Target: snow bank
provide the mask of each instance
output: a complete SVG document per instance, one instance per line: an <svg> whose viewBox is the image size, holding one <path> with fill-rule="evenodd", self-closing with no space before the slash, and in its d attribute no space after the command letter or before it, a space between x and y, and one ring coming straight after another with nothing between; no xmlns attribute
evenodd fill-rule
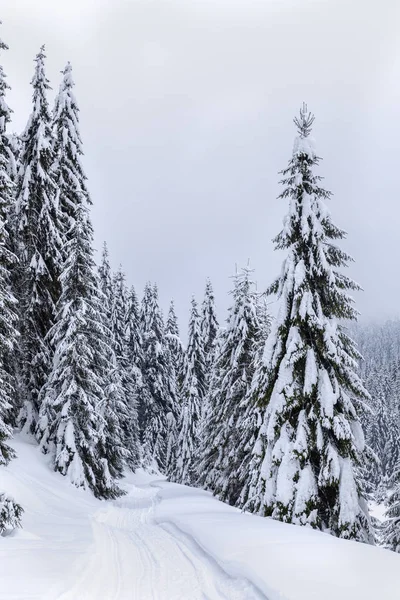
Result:
<svg viewBox="0 0 400 600"><path fill-rule="evenodd" d="M271 600L398 600L400 596L399 586L400 556L383 549L349 541L341 540L308 528L285 524L241 512L216 500L209 493L176 484L158 482L161 501L156 508L156 517L159 523L170 523L179 530L194 538L201 548L210 555L231 575L247 578Z"/></svg>

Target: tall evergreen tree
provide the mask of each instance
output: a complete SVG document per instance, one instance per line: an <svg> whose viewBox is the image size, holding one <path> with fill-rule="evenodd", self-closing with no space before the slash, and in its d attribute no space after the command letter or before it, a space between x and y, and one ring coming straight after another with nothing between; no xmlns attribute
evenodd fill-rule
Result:
<svg viewBox="0 0 400 600"><path fill-rule="evenodd" d="M7 135L7 143L8 165L7 169L10 177L13 182L17 182L18 175L19 165L22 148L22 141L20 136L15 133Z"/></svg>
<svg viewBox="0 0 400 600"><path fill-rule="evenodd" d="M10 421L9 414L13 400L13 379L9 369L10 361L10 354L15 350L17 334L16 329L16 321L15 300L10 291L10 268L15 262L15 257L8 248L8 233L6 227L7 220L13 199L13 184L10 177L8 164L9 162L8 143L6 136L6 127L10 120L10 109L6 103L5 96L8 87L3 69L0 64L0 383L0 466L5 466L16 454L6 442L13 432L7 423ZM0 535L7 528L11 529L19 525L22 509L14 500L0 492ZM0 39L0 51L7 50L8 46Z"/></svg>
<svg viewBox="0 0 400 600"><path fill-rule="evenodd" d="M39 392L48 378L51 362L51 356L46 337L54 321L56 303L60 297L61 247L61 240L55 200L56 187L52 174L52 167L54 157L50 115L46 94L49 86L44 67L45 54L43 46L36 57L36 67L32 82L33 88L33 110L22 138L23 144L17 196L16 216L19 228L17 253L19 260L19 267L16 271L15 284L20 305L21 325L21 344L22 391L24 398L24 403L20 418L27 429L34 431L39 407Z"/></svg>
<svg viewBox="0 0 400 600"><path fill-rule="evenodd" d="M234 277L233 303L230 309L218 356L217 355L209 392L209 412L202 442L200 469L200 482L222 500L236 505L248 475L246 471L249 465L258 425L255 408L250 393L251 383L256 363L259 339L263 335L257 309L258 299L250 275L250 271L247 267Z"/></svg>
<svg viewBox="0 0 400 600"><path fill-rule="evenodd" d="M334 225L324 202L331 194L319 186L321 178L312 172L318 162L313 143L309 136L314 119L304 104L295 123L299 132L288 168L283 171L284 190L279 198L289 199L289 212L284 221L284 228L275 240L276 248L286 250L288 254L279 277L268 291L279 294L280 310L266 345L262 377L258 381L258 403L265 408L265 416L254 451L254 465L247 506L255 512L283 521L320 528L340 537L371 541L370 524L367 507L356 476L356 469L362 458L364 438L352 397L361 403L368 395L355 371L359 354L341 323L343 319L356 319L357 314L348 291L359 289L358 285L338 271L351 259L332 242L344 238L345 233Z"/></svg>
<svg viewBox="0 0 400 600"><path fill-rule="evenodd" d="M143 360L142 335L140 321L140 309L138 299L133 285L130 289L127 300L127 306L125 328L127 343L127 355L132 376L135 382L135 387L139 390L141 389L143 384L142 371L144 359Z"/></svg>
<svg viewBox="0 0 400 600"><path fill-rule="evenodd" d="M389 479L389 486L390 490L387 502L388 508L386 514L387 519L383 526L382 536L385 547L396 552L400 553L400 459Z"/></svg>
<svg viewBox="0 0 400 600"><path fill-rule="evenodd" d="M165 331L166 335L166 341L169 348L173 364L176 383L177 394L180 396L185 375L186 363L186 354L179 333L178 322L173 301L171 301L168 314Z"/></svg>
<svg viewBox="0 0 400 600"><path fill-rule="evenodd" d="M202 306L202 316L201 329L204 348L205 364L205 376L208 384L215 357L215 351L216 339L219 327L216 315L215 300L211 281L207 279L204 298Z"/></svg>
<svg viewBox="0 0 400 600"><path fill-rule="evenodd" d="M205 394L205 361L201 328L201 320L196 300L192 297L189 325L186 370L182 388L182 402L178 422L178 436L175 451L176 463L174 471L171 475L174 480L180 483L191 484L195 479L196 456L199 444L199 432L202 404Z"/></svg>
<svg viewBox="0 0 400 600"><path fill-rule="evenodd" d="M374 466L374 473L370 474L370 478L373 482L375 486L380 484L386 473L386 451L385 447L388 441L388 436L390 427L388 410L382 386L376 395L375 400L375 409L373 417L370 421L369 427L366 431L368 441L372 443L372 447L379 461Z"/></svg>
<svg viewBox="0 0 400 600"><path fill-rule="evenodd" d="M43 450L53 450L55 470L66 476L78 487L90 488L97 497L104 498L115 497L121 494L112 476L121 473L124 450L119 431L113 429L112 424L119 420L110 418L110 409L105 392L110 367L109 333L106 328L102 297L99 293L99 283L95 271L92 246L92 229L85 204L81 202L75 206L73 224L66 250L66 258L61 278L62 292L57 308L57 320L50 333L51 344L55 349L52 372L46 385L43 389L38 434ZM114 460L110 461L110 454L106 449L112 446Z"/></svg>
<svg viewBox="0 0 400 600"><path fill-rule="evenodd" d="M21 151L22 151L22 142L21 137L14 134L5 136L6 143L5 147L7 159L7 172L11 180L14 184L13 197L9 210L6 224L6 228L8 237L8 247L14 255L18 252L18 226L16 214L16 198ZM16 352L13 359L15 373L17 370L17 365ZM15 283L13 273L11 273L11 288L14 289ZM16 390L16 396L18 399L19 395L17 389ZM18 408L16 405L15 409L16 413Z"/></svg>
<svg viewBox="0 0 400 600"><path fill-rule="evenodd" d="M390 479L400 461L400 446L399 442L400 438L400 425L398 413L389 408L388 413L388 426L382 463L383 478Z"/></svg>
<svg viewBox="0 0 400 600"><path fill-rule="evenodd" d="M179 335L179 330L177 318L173 301L171 301L168 314L165 330L165 334L166 344L169 352L171 365L172 366L171 373L174 382L176 403L176 408L175 412L177 421L179 421L183 407L183 388L187 370L186 353L182 342ZM178 443L178 422L172 421L172 425L169 436L167 454L169 458L168 463L167 475L173 478L176 472L176 450Z"/></svg>
<svg viewBox="0 0 400 600"><path fill-rule="evenodd" d="M79 109L73 91L74 84L71 64L69 62L62 72L63 78L55 102L52 125L54 136L54 158L53 171L56 184L56 196L55 201L58 211L63 242L62 253L65 260L65 245L71 235L75 208L77 204L84 202L91 204L90 197L86 185L86 177L81 162L83 154L82 145L79 128Z"/></svg>
<svg viewBox="0 0 400 600"><path fill-rule="evenodd" d="M112 295L113 301L111 308L111 326L113 355L113 369L111 375L112 384L118 391L116 400L118 401L118 418L126 454L125 461L128 467L134 470L139 466L140 460L139 430L137 408L137 398L139 391L136 378L129 361L129 355L126 323L128 307L124 272L120 268L113 278L112 283L113 291Z"/></svg>
<svg viewBox="0 0 400 600"><path fill-rule="evenodd" d="M165 338L165 330L158 301L158 287L147 284L145 288L141 311L141 317L143 348L143 367L142 371L143 379L139 409L139 418L142 441L144 465L160 469L163 473L168 470L170 458L170 438L174 436L176 417L176 392L171 358Z"/></svg>
<svg viewBox="0 0 400 600"><path fill-rule="evenodd" d="M106 305L105 308L107 314L110 319L111 317L111 308L113 301L112 273L109 258L109 254L108 247L106 242L104 241L102 251L101 262L98 269L100 281L100 287L103 294Z"/></svg>
<svg viewBox="0 0 400 600"><path fill-rule="evenodd" d="M128 341L129 355L130 361L134 364L141 370L143 361L142 350L142 343L140 321L140 307L135 288L131 285L128 296L127 302L126 325L126 329Z"/></svg>
<svg viewBox="0 0 400 600"><path fill-rule="evenodd" d="M205 349L207 346L204 342L204 330L199 312L197 302L193 296L191 303L191 309L189 321L189 328L187 350L187 358L188 368L193 372L196 377L198 390L198 396L201 402L205 395L207 390L207 378L206 374L207 366L207 359Z"/></svg>
<svg viewBox="0 0 400 600"><path fill-rule="evenodd" d="M111 328L113 335L113 343L116 355L122 359L126 351L127 336L126 335L126 321L128 308L127 293L124 273L121 266L120 266L117 272L113 274L111 283L112 291L111 298L112 296L111 312Z"/></svg>
<svg viewBox="0 0 400 600"><path fill-rule="evenodd" d="M260 333L258 342L258 346L260 357L264 350L265 344L271 329L271 324L272 320L268 308L268 304L267 299L265 293L256 293L256 308L257 316L260 328Z"/></svg>

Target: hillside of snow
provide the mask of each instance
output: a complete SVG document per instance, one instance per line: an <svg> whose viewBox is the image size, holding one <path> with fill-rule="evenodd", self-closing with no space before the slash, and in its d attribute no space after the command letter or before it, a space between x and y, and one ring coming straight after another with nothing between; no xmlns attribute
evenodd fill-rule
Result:
<svg viewBox="0 0 400 600"><path fill-rule="evenodd" d="M74 488L62 476L52 472L45 457L30 440L19 435L12 442L19 456L5 469L0 469L0 488L13 495L24 507L23 528L0 540L0 600L112 600L220 600L339 600L399 600L400 555L388 551L335 538L319 532L245 514L218 501L205 491L166 482L143 473L129 476L122 482L127 494L118 500L108 502L96 500L90 493Z"/></svg>

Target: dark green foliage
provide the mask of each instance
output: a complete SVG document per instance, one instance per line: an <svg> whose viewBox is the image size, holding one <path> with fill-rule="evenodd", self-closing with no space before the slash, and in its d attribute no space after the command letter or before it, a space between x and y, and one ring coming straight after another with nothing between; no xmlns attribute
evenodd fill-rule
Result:
<svg viewBox="0 0 400 600"><path fill-rule="evenodd" d="M14 284L20 305L21 326L20 359L22 375L22 392L24 399L24 406L20 418L25 427L33 432L35 428L39 406L39 394L48 377L51 365L51 354L46 337L54 321L56 304L60 295L60 274L62 266L60 226L55 202L56 188L52 168L54 162L53 143L50 114L46 95L49 85L45 75L44 66L45 55L43 46L36 58L35 74L32 81L33 91L33 111L22 138L23 145L17 195L17 207L16 216L18 224L16 252L19 260L19 266L15 273Z"/></svg>

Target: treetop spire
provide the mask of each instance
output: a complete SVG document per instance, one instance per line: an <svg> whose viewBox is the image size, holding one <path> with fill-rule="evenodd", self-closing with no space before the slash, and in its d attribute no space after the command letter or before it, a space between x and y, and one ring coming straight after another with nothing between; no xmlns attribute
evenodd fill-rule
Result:
<svg viewBox="0 0 400 600"><path fill-rule="evenodd" d="M312 128L315 118L314 114L308 111L308 106L304 101L299 111L300 117L295 116L293 120L300 134L300 138L304 138L308 137L311 132Z"/></svg>

